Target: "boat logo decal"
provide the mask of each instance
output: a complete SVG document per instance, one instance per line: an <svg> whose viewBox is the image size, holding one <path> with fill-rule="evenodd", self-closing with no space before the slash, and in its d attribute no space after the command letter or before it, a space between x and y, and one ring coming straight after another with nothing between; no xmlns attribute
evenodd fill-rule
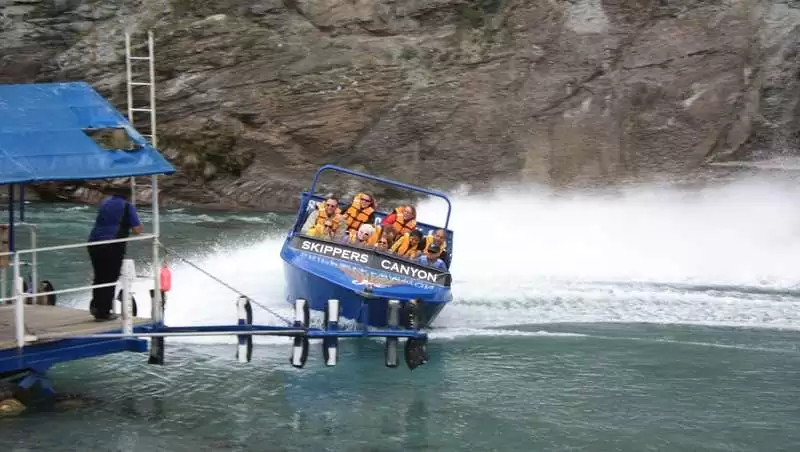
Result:
<svg viewBox="0 0 800 452"><path fill-rule="evenodd" d="M341 270L346 274L354 278L352 282L353 284L373 287L378 288L385 288L398 285L402 283L402 281L385 278L378 275L368 274L363 271L346 267L341 267Z"/></svg>
<svg viewBox="0 0 800 452"><path fill-rule="evenodd" d="M364 281L363 283L355 282L352 284L366 285L366 282L373 281L373 287L380 287L376 284L390 284L390 286L405 285L410 285L417 288L427 290L433 290L435 286L425 282L367 268L363 268L350 264L311 254L301 254L300 258L305 259L322 264L333 267L352 277L357 281Z"/></svg>
<svg viewBox="0 0 800 452"><path fill-rule="evenodd" d="M307 240L302 240L300 248L304 250L331 257L358 262L364 264L368 263L369 259L369 254L353 250L351 250L335 246L331 244L314 242Z"/></svg>

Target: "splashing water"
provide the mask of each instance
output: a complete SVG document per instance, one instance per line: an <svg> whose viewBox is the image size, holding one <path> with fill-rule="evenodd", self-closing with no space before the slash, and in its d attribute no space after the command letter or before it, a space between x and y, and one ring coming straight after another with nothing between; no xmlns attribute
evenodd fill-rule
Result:
<svg viewBox="0 0 800 452"><path fill-rule="evenodd" d="M516 187L478 196L455 195L450 226L454 232L453 287L455 301L443 311L435 326L441 334L481 334L480 329L532 323L567 322L643 322L800 328L800 303L794 292L800 282L800 209L795 207L800 189L757 178L708 188L688 190L656 187L637 188L615 193L557 195L538 187ZM214 250L193 259L203 268L288 318L293 314L283 295L283 264L279 256L284 231L263 241L233 249ZM166 320L173 326L236 322L235 294L185 264L175 264ZM417 208L421 221L443 222L441 201L425 201ZM275 317L254 306L256 322L280 323ZM149 313L149 303L144 299L140 308ZM775 289L770 293L758 291L767 288ZM219 342L216 337L201 340Z"/></svg>
<svg viewBox="0 0 800 452"><path fill-rule="evenodd" d="M546 191L531 187L497 191L491 195L456 198L452 222L455 235L453 270L457 302L443 312L441 322L450 325L496 326L532 322L663 322L800 327L797 302L789 294L765 295L740 293L743 286L794 290L800 281L800 210L796 206L799 189L758 178L708 188L689 190L653 187L631 189L615 194L554 196ZM649 283L661 283L661 289ZM730 286L722 290L714 285Z"/></svg>
<svg viewBox="0 0 800 452"><path fill-rule="evenodd" d="M205 254L186 256L192 262L219 279L285 318L293 319L293 311L290 305L284 301L283 284L283 263L279 255L284 236L272 236L259 243L247 244L235 249L210 248ZM165 314L165 323L169 325L190 325L235 324L238 320L236 304L239 295L196 269L180 261L171 265L173 286L167 297L167 308ZM144 294L137 297L138 309L145 315L149 315L151 308L149 297L144 296L152 285L150 281L142 280L134 284L134 294ZM280 319L257 306L253 306L254 323L267 324L282 324ZM236 338L211 336L194 338L181 337L179 342L206 343L235 343ZM286 339L257 337L256 343L273 342L285 343Z"/></svg>
<svg viewBox="0 0 800 452"><path fill-rule="evenodd" d="M796 269L800 259L800 211L797 207L797 192L777 192L768 186L741 183L689 193L656 190L624 193L619 198L578 196L560 199L529 192L458 199L453 221L459 256L452 271L470 285L502 282L501 288L536 278L587 280L686 282L780 286L796 286L800 278ZM497 223L484 225L475 218L498 219Z"/></svg>

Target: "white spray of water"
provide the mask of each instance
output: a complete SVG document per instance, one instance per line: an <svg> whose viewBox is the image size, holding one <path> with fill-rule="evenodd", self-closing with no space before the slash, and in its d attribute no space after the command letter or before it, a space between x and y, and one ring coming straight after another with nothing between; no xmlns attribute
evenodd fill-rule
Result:
<svg viewBox="0 0 800 452"><path fill-rule="evenodd" d="M751 296L745 301L739 296L717 291L659 290L638 283L646 282L796 288L800 282L800 188L782 185L757 178L699 190L686 191L654 187L633 189L612 195L587 195L553 196L544 189L527 187L498 191L490 195L455 198L452 224L455 232L454 289L457 300L440 317L442 324L481 327L537 322L664 322L795 327L800 325L799 303L789 296Z"/></svg>
<svg viewBox="0 0 800 452"><path fill-rule="evenodd" d="M293 320L293 309L284 299L284 286L283 263L279 255L284 236L278 236L253 245L249 244L235 249L209 249L205 254L187 256L195 265L284 318ZM165 324L172 326L219 325L230 325L238 322L237 300L239 295L192 266L177 260L171 267L173 288L167 295L167 307L165 314ZM138 308L148 317L151 309L150 299L144 296L152 285L149 281L140 281L134 287L135 292L143 295L137 298ZM254 323L282 325L281 319L258 306L253 306ZM225 343L235 343L236 337L212 337L180 338L180 342ZM286 342L286 338L277 338L273 341L259 336L257 342Z"/></svg>
<svg viewBox="0 0 800 452"><path fill-rule="evenodd" d="M445 308L436 325L444 336L478 334L482 328L544 322L653 322L800 328L800 302L790 295L744 294L729 290L656 289L643 283L652 282L795 288L800 282L800 189L751 180L691 192L660 188L640 188L613 195L583 195L555 196L538 187L518 187L478 196L454 196L450 226L455 232L453 271L455 301ZM282 234L261 243L228 250L215 250L194 259L200 266L289 319L293 314L283 295L283 263L279 256ZM173 290L169 295L166 323L173 325L222 324L236 322L236 294L185 264L173 264ZM442 202L430 201L418 206L421 221L441 221ZM255 307L256 322L277 324L275 317ZM234 342L215 337L196 340L206 342ZM140 309L150 310L145 299ZM275 338L276 343L286 343L286 338ZM262 337L257 342L274 342Z"/></svg>

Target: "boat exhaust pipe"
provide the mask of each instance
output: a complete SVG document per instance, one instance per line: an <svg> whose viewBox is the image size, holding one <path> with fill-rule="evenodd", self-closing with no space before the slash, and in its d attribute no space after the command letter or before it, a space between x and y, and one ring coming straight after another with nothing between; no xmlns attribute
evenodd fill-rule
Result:
<svg viewBox="0 0 800 452"><path fill-rule="evenodd" d="M385 345L385 363L386 367L395 368L398 364L398 345L399 339L396 337L387 337ZM388 305L388 323L389 329L394 330L398 328L400 313L400 304L398 300L389 300Z"/></svg>
<svg viewBox="0 0 800 452"><path fill-rule="evenodd" d="M291 363L295 368L302 368L305 364L308 356L309 348L309 340L307 336L295 336L293 343L293 349ZM295 315L294 328L308 328L310 321L310 316L308 302L304 299L297 299L295 302Z"/></svg>
<svg viewBox="0 0 800 452"><path fill-rule="evenodd" d="M325 313L324 327L326 331L334 331L338 330L339 312L339 299L329 299ZM338 337L325 337L322 342L323 352L323 356L325 360L326 366L334 366L337 364L338 352Z"/></svg>

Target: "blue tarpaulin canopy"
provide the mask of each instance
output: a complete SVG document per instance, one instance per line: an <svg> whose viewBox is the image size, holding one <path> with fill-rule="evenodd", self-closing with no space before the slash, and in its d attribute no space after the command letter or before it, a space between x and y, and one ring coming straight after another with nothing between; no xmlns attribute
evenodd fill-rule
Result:
<svg viewBox="0 0 800 452"><path fill-rule="evenodd" d="M158 151L147 142L114 107L85 82L22 84L0 85L0 184L20 184L53 181L106 179L157 174L173 174L176 170ZM84 130L91 129L106 129L122 128L137 146L134 150L109 150L96 143Z"/></svg>

